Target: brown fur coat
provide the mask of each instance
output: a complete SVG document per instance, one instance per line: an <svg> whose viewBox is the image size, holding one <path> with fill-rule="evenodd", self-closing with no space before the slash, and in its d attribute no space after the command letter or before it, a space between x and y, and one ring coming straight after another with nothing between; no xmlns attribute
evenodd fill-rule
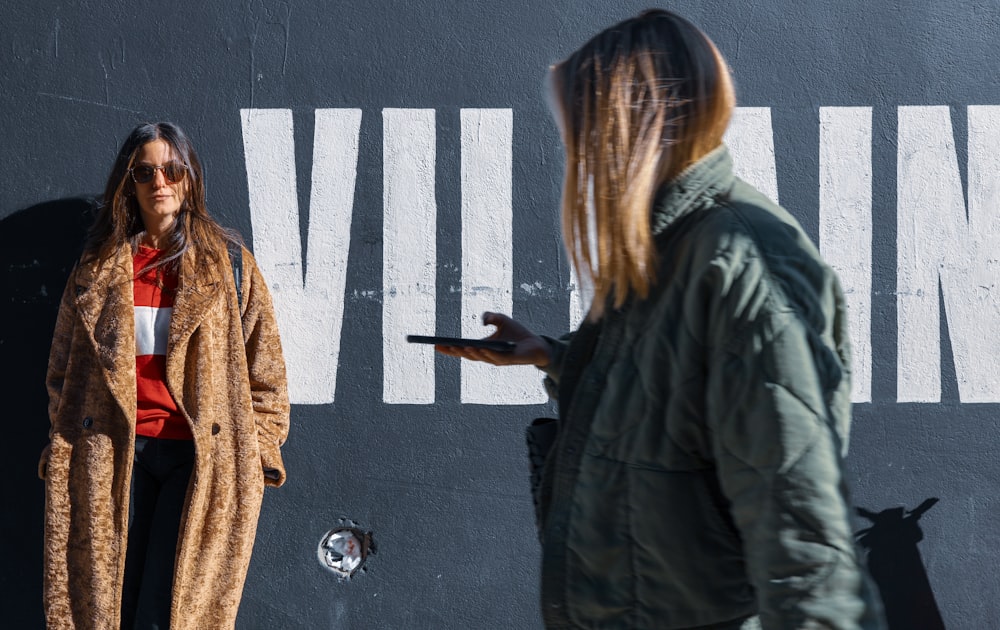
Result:
<svg viewBox="0 0 1000 630"><path fill-rule="evenodd" d="M193 431L196 457L178 541L172 603L172 630L233 628L249 562L265 483L264 468L278 472L267 484L282 485L285 475L279 449L288 434L289 410L284 363L270 295L251 255L244 250L242 282L242 324L236 307L236 289L228 265L213 278L194 278L192 254L182 257L167 350L166 384ZM136 392L132 253L128 246L110 260L78 265L68 280L57 319L47 375L51 440L39 468L45 482L44 605L49 629L78 628L118 630L135 434Z"/></svg>

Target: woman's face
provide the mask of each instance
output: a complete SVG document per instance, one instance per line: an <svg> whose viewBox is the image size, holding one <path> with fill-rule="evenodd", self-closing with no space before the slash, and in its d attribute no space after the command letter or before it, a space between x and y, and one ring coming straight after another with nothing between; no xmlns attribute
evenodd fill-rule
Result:
<svg viewBox="0 0 1000 630"><path fill-rule="evenodd" d="M180 181L172 181L167 175L173 169L161 168L173 162L180 162L169 144L160 138L142 146L137 154L133 167L133 177L136 197L140 207L142 220L147 232L162 232L172 225L178 214L185 197L187 189L186 172L182 164L174 164L182 167L175 170L174 176ZM152 179L146 183L135 182L135 178L144 179L141 175L142 171L149 171L141 167L153 167ZM185 174L178 177L177 173Z"/></svg>

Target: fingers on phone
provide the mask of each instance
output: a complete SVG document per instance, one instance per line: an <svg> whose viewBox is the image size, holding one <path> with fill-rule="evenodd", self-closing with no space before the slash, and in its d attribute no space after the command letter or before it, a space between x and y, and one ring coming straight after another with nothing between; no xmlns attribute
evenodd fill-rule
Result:
<svg viewBox="0 0 1000 630"><path fill-rule="evenodd" d="M500 314L487 311L483 313L483 324L488 325L499 326L504 323L504 316Z"/></svg>

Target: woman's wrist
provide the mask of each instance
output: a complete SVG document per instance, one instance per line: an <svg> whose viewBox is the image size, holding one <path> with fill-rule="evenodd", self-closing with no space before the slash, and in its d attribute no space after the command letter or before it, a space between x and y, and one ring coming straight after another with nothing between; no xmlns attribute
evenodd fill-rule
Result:
<svg viewBox="0 0 1000 630"><path fill-rule="evenodd" d="M538 337L540 348L538 353L538 357L534 363L536 367L543 370L549 366L552 362L552 346L549 341L542 337Z"/></svg>

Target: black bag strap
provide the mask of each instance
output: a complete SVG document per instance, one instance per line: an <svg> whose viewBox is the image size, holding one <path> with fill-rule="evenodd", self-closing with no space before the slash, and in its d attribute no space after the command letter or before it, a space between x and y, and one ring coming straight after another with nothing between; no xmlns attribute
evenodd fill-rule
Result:
<svg viewBox="0 0 1000 630"><path fill-rule="evenodd" d="M237 310L239 314L242 325L242 286L241 282L242 278L242 246L237 243L228 243L227 248L229 253L237 299Z"/></svg>

